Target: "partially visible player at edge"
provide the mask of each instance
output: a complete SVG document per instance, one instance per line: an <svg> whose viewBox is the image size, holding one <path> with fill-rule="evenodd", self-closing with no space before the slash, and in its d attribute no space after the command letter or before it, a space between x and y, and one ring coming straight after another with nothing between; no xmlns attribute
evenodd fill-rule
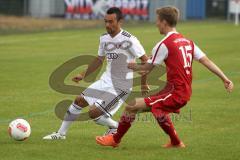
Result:
<svg viewBox="0 0 240 160"><path fill-rule="evenodd" d="M169 116L169 113L179 113L181 108L187 104L190 99L192 91L191 85L192 81L192 59L198 61L222 80L225 88L230 93L233 89L233 84L229 79L199 48L193 41L189 40L175 30L179 17L179 10L174 7L164 7L156 10L157 18L156 24L161 34L166 35L163 40L156 44L152 51L152 59L148 60L148 63L142 65L138 65L134 63L129 63L128 67L136 71L143 71L150 72L154 66L159 65L165 61L167 73L167 84L164 89L155 95L144 98L138 98L127 106L120 120L118 128L116 133L112 135L102 136L97 136L96 141L99 145L116 147L118 146L122 138L131 126L131 123L134 121L136 113L145 110L150 109L160 126L164 131L170 137L170 141L162 147L168 148L177 147L182 148L186 146L180 139L173 125Z"/></svg>
<svg viewBox="0 0 240 160"><path fill-rule="evenodd" d="M95 82L91 85L78 96L76 98L70 106L58 131L48 135L42 138L47 140L64 139L66 138L66 134L72 122L76 120L80 115L82 108L88 106L90 107L89 116L91 118L99 125L107 126L110 129L104 134L111 134L112 132L116 132L116 128L118 127L118 123L111 118L117 111L126 99L131 92L133 76L133 71L127 67L130 61L135 61L136 57L140 59L142 63L146 63L148 59L147 55L145 53L144 49L140 43L137 38L121 28L123 17L122 13L120 9L116 7L113 7L108 9L104 18L107 33L102 35L100 39L98 54L97 58L89 65L87 71L74 77L72 80L77 83L83 79L87 76L95 71L104 63L105 56L107 60L107 65L106 70L98 81ZM146 76L142 76L141 83L142 94L146 94L149 88L146 82Z"/></svg>

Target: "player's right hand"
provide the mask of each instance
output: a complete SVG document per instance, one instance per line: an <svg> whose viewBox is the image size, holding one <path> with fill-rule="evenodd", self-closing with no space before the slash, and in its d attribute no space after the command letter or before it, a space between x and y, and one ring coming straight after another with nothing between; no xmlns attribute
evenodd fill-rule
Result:
<svg viewBox="0 0 240 160"><path fill-rule="evenodd" d="M145 76L146 75L150 72L148 71L138 71L137 73L141 75L141 76Z"/></svg>
<svg viewBox="0 0 240 160"><path fill-rule="evenodd" d="M233 82L228 79L226 80L224 80L224 85L226 89L229 93L232 92L232 91L234 87L234 86Z"/></svg>
<svg viewBox="0 0 240 160"><path fill-rule="evenodd" d="M85 77L81 74L78 75L72 78L72 82L73 81L77 83L83 79Z"/></svg>

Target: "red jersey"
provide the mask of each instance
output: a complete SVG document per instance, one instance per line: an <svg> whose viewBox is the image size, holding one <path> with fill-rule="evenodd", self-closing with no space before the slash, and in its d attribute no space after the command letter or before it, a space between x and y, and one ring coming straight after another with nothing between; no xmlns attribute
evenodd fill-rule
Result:
<svg viewBox="0 0 240 160"><path fill-rule="evenodd" d="M152 58L150 63L155 64L153 65L160 64L164 61L166 65L167 79L168 84L173 85L176 94L180 97L184 99L189 100L192 93L192 87L191 89L192 79L192 62L193 56L195 59L199 59L205 55L199 48L197 48L197 52L194 51L195 47L195 45L192 41L185 38L180 34L176 32L169 32L166 37L153 48Z"/></svg>

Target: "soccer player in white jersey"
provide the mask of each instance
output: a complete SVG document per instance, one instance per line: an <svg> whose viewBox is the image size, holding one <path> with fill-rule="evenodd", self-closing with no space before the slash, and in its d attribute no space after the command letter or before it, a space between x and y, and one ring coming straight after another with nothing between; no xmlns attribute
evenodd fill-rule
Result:
<svg viewBox="0 0 240 160"><path fill-rule="evenodd" d="M128 63L134 61L138 57L144 64L148 59L143 48L138 39L127 32L121 29L122 20L123 18L122 13L120 9L116 7L111 7L107 12L104 19L107 32L100 37L100 42L99 46L98 55L94 61L89 65L87 71L78 75L72 79L75 82L79 82L87 76L97 70L97 68L101 66L106 56L107 61L107 65L106 70L103 74L100 79L88 87L81 95L77 96L74 102L70 106L58 131L44 137L42 138L47 140L60 139L65 139L67 131L72 122L76 120L79 116L83 107L90 106L89 117L94 120L97 124L105 126L109 128L106 134L110 134L114 132L118 126L118 122L115 121L111 118L116 112L127 98L131 91L133 80L133 71L127 67ZM142 75L141 80L141 88L142 94L146 94L149 88L146 82L146 77Z"/></svg>

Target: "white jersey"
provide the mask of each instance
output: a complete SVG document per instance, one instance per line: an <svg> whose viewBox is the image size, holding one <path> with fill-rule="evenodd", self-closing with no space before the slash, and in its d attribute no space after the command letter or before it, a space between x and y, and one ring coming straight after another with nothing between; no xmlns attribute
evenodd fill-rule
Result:
<svg viewBox="0 0 240 160"><path fill-rule="evenodd" d="M144 48L142 46L136 37L123 30L121 30L116 36L112 38L109 34L105 34L100 37L100 41L98 53L99 56L106 56L107 60L107 63L106 70L101 77L101 79L110 84L111 84L115 87L127 90L131 89L132 87L133 71L127 68L128 63L132 61L135 61L136 58L139 58L145 54Z"/></svg>

